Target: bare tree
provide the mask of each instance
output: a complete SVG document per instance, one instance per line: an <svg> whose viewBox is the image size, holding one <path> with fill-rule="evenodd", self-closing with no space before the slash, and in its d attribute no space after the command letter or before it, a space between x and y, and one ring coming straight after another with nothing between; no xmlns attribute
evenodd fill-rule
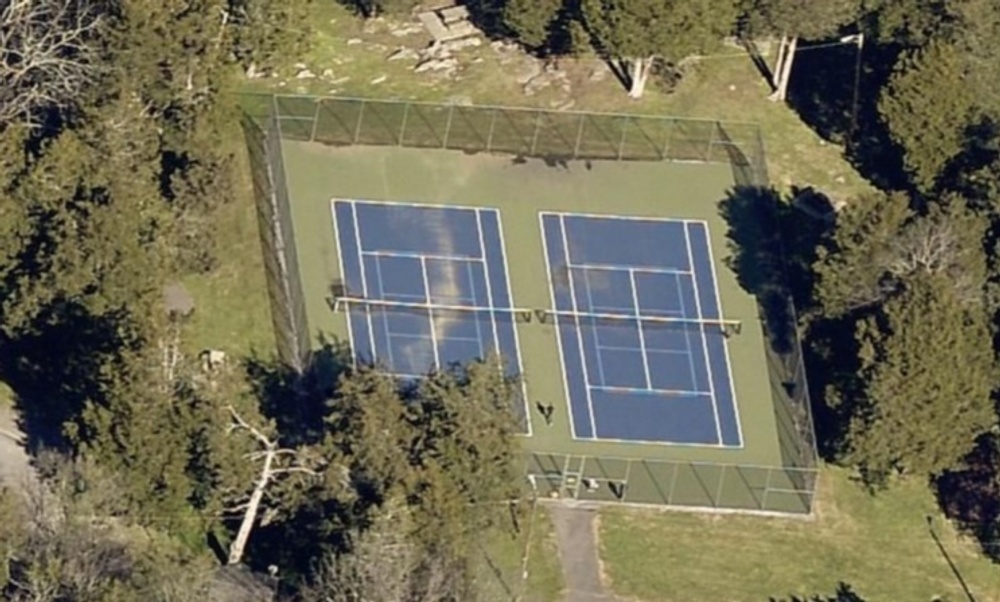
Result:
<svg viewBox="0 0 1000 602"><path fill-rule="evenodd" d="M438 602L442 600L467 598L462 589L462 569L440 551L429 550L416 544L410 539L409 522L409 510L401 503L390 502L380 513L366 531L354 531L349 538L351 550L343 554L326 558L319 567L312 586L303 593L306 602Z"/></svg>
<svg viewBox="0 0 1000 602"><path fill-rule="evenodd" d="M69 107L91 79L95 67L93 42L103 21L96 5L84 0L0 0L0 123L23 123L30 126L38 125L39 113L45 109Z"/></svg>
<svg viewBox="0 0 1000 602"><path fill-rule="evenodd" d="M260 462L260 468L252 489L245 501L234 507L229 508L229 512L242 512L240 527L229 549L228 564L238 564L242 559L248 539L258 519L266 493L271 486L284 477L291 474L302 474L318 479L321 475L319 463L308 455L307 450L280 447L278 437L266 434L263 429L248 423L231 404L227 409L233 419L228 432L244 431L252 437L259 449L247 455L248 460Z"/></svg>

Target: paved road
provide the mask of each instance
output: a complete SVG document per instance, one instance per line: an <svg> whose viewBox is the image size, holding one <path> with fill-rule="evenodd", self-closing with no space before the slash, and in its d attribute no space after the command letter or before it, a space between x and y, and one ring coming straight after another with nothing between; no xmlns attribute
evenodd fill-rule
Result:
<svg viewBox="0 0 1000 602"><path fill-rule="evenodd" d="M567 591L563 602L617 602L615 597L606 590L601 578L601 574L596 531L596 511L559 505L553 505L550 510L555 529L559 551L559 556Z"/></svg>

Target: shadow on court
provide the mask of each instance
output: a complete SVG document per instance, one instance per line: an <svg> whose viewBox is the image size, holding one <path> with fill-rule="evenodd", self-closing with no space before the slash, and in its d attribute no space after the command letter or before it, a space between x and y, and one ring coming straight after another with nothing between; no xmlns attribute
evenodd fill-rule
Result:
<svg viewBox="0 0 1000 602"><path fill-rule="evenodd" d="M856 366L845 362L856 362L858 356L853 324L847 319L836 321L822 318L812 294L815 283L812 267L822 246L829 243L829 237L836 224L836 214L829 200L823 195L811 189L793 189L787 198L772 188L737 186L720 203L720 211L728 225L727 237L730 254L727 263L743 289L757 298L769 345L773 353L788 357L795 356L799 329L806 327L801 352L809 375L809 390L819 451L825 459L832 459L841 447L851 409L846 403L834 403L823 398L828 386L839 379L854 378Z"/></svg>
<svg viewBox="0 0 1000 602"><path fill-rule="evenodd" d="M840 582L837 587L836 591L831 595L816 595L809 597L793 596L786 598L779 598L773 597L769 598L769 602L866 602L865 598L862 597L853 590L852 586L844 582Z"/></svg>

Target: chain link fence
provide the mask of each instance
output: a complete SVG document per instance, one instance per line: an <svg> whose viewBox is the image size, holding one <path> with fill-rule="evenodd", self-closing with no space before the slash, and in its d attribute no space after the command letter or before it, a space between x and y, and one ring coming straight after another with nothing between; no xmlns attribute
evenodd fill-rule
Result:
<svg viewBox="0 0 1000 602"><path fill-rule="evenodd" d="M246 94L242 98L269 281L274 320L282 357L300 371L305 367L310 347L281 152L282 138L341 146L360 145L393 146L509 154L562 160L685 161L731 165L736 187L767 187L769 183L760 131L756 124L667 117L349 98L259 94ZM780 312L762 305L761 312L767 339L766 353L782 466L763 466L587 457L574 455L529 453L524 468L539 495L593 501L607 501L800 514L811 512L817 481L817 455L811 409L794 308L789 296L779 295L760 302L783 305Z"/></svg>

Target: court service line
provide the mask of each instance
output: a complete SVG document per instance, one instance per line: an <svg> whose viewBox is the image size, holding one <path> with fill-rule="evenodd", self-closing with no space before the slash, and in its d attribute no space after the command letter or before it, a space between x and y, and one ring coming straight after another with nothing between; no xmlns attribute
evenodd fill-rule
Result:
<svg viewBox="0 0 1000 602"><path fill-rule="evenodd" d="M562 377L566 399L567 414L572 438L577 439L573 414L572 392L569 386L566 364L567 360L567 351L563 349L561 317L557 315L556 320L556 339L560 357ZM551 269L552 265L548 247L548 238L545 228L544 216L548 214L544 212L538 212L539 231L542 238L542 247L547 279L550 293L550 301L553 312L559 308L556 301L555 286L552 276ZM588 384L584 382L585 389Z"/></svg>
<svg viewBox="0 0 1000 602"><path fill-rule="evenodd" d="M561 219L564 217L579 217L593 219L618 220L627 221L639 221L659 223L676 223L701 222L702 220L654 217L654 216L649 217L630 215L608 214L604 214L581 212L572 212L544 211L540 214L557 216Z"/></svg>
<svg viewBox="0 0 1000 602"><path fill-rule="evenodd" d="M646 348L645 337L639 305L638 294L638 290L634 270L628 270L632 299L632 303L635 315L642 359L647 390L652 388L651 373Z"/></svg>
<svg viewBox="0 0 1000 602"><path fill-rule="evenodd" d="M682 270L673 268L659 267L635 266L612 264L578 263L568 262L567 268L580 268L598 271L632 271L645 274L661 274L672 275L676 274L689 275L693 272L689 270Z"/></svg>
<svg viewBox="0 0 1000 602"><path fill-rule="evenodd" d="M436 333L436 326L433 315L433 309L428 307L427 315L431 336L435 370L440 370L441 368L437 338ZM425 288L425 297L429 305L431 301L430 295L431 293L429 285L429 281L427 273L426 260L421 258L420 262L421 266L421 271Z"/></svg>
<svg viewBox="0 0 1000 602"><path fill-rule="evenodd" d="M372 205L403 206L407 207L440 209L449 210L451 209L465 211L473 211L483 208L477 206L452 204L394 200L357 199L350 202Z"/></svg>
<svg viewBox="0 0 1000 602"><path fill-rule="evenodd" d="M673 396L676 397L684 396L689 397L705 397L711 394L701 391L651 388L642 388L618 386L605 386L591 385L590 388L605 391L632 394Z"/></svg>
<svg viewBox="0 0 1000 602"><path fill-rule="evenodd" d="M709 380L709 387L711 394L711 401L715 418L715 424L719 445L723 444L719 414L715 396L714 381L714 377L711 364L706 337L704 331L699 331L701 341ZM697 275L692 275L692 283L694 290L695 303L697 308L697 314L699 319L703 316L700 299L700 291L698 286ZM685 224L684 230L689 262L693 266L693 256L689 232L687 224Z"/></svg>
<svg viewBox="0 0 1000 602"><path fill-rule="evenodd" d="M355 232L355 244L357 248L359 268L362 282L362 292L367 299L370 295L367 281L366 268L363 258L363 251L361 242L359 220L357 212L357 201L348 201L350 205L354 232ZM378 353L375 340L371 314L369 309L365 307L365 315L370 345L372 352L372 362L374 366L378 361ZM388 350L391 363L391 350ZM376 261L376 266L378 270L378 264Z"/></svg>
<svg viewBox="0 0 1000 602"><path fill-rule="evenodd" d="M453 255L404 251L381 250L375 251L361 251L362 255L378 257L403 258L410 259L426 259L440 261L462 262L466 263L481 262L485 260L481 257L476 257L460 255Z"/></svg>
<svg viewBox="0 0 1000 602"><path fill-rule="evenodd" d="M330 199L330 207L334 233L335 243L337 251L341 282L346 281L346 272L345 268L343 248L339 231L340 224L336 214L336 207L337 199ZM346 314L349 347L351 351L351 359L353 368L357 368L358 364L357 350L354 339L353 326L353 322L349 308Z"/></svg>
<svg viewBox="0 0 1000 602"><path fill-rule="evenodd" d="M733 408L733 413L737 428L737 432L739 440L737 447L743 447L742 421L741 421L738 409L736 389L732 374L732 363L730 359L727 339L723 339L722 342L726 362L727 374L729 381L730 395ZM719 317L724 315L722 309L721 299L718 287L718 281L716 272L709 228L707 223L704 223L705 235L710 267L713 283Z"/></svg>
<svg viewBox="0 0 1000 602"><path fill-rule="evenodd" d="M527 425L527 436L533 435L529 398L527 394L527 384L524 377L524 370L518 330L516 325L512 319L509 326L513 334L518 373L518 378L520 382ZM514 306L514 294L511 284L506 252L506 240L503 229L502 216L499 210L494 208L484 209L478 209L480 216L483 211L492 211L496 218L497 224L497 235L499 239L500 253L507 291L508 305ZM496 317L495 312L491 314L495 325ZM484 261L488 263L484 250ZM498 337L495 345L500 346Z"/></svg>
<svg viewBox="0 0 1000 602"><path fill-rule="evenodd" d="M587 365L585 352L582 341L583 335L578 318L576 321L578 349L580 356L581 365L585 380L585 384L589 385L591 381ZM560 217L559 222L563 245L563 257L568 263L570 259L570 253L566 231L565 219ZM574 312L578 312L575 291L575 281L572 269L567 269L567 276L569 285L571 305L573 308ZM586 397L591 427L591 431L596 437L596 424L594 415L593 402L589 387L586 387Z"/></svg>

